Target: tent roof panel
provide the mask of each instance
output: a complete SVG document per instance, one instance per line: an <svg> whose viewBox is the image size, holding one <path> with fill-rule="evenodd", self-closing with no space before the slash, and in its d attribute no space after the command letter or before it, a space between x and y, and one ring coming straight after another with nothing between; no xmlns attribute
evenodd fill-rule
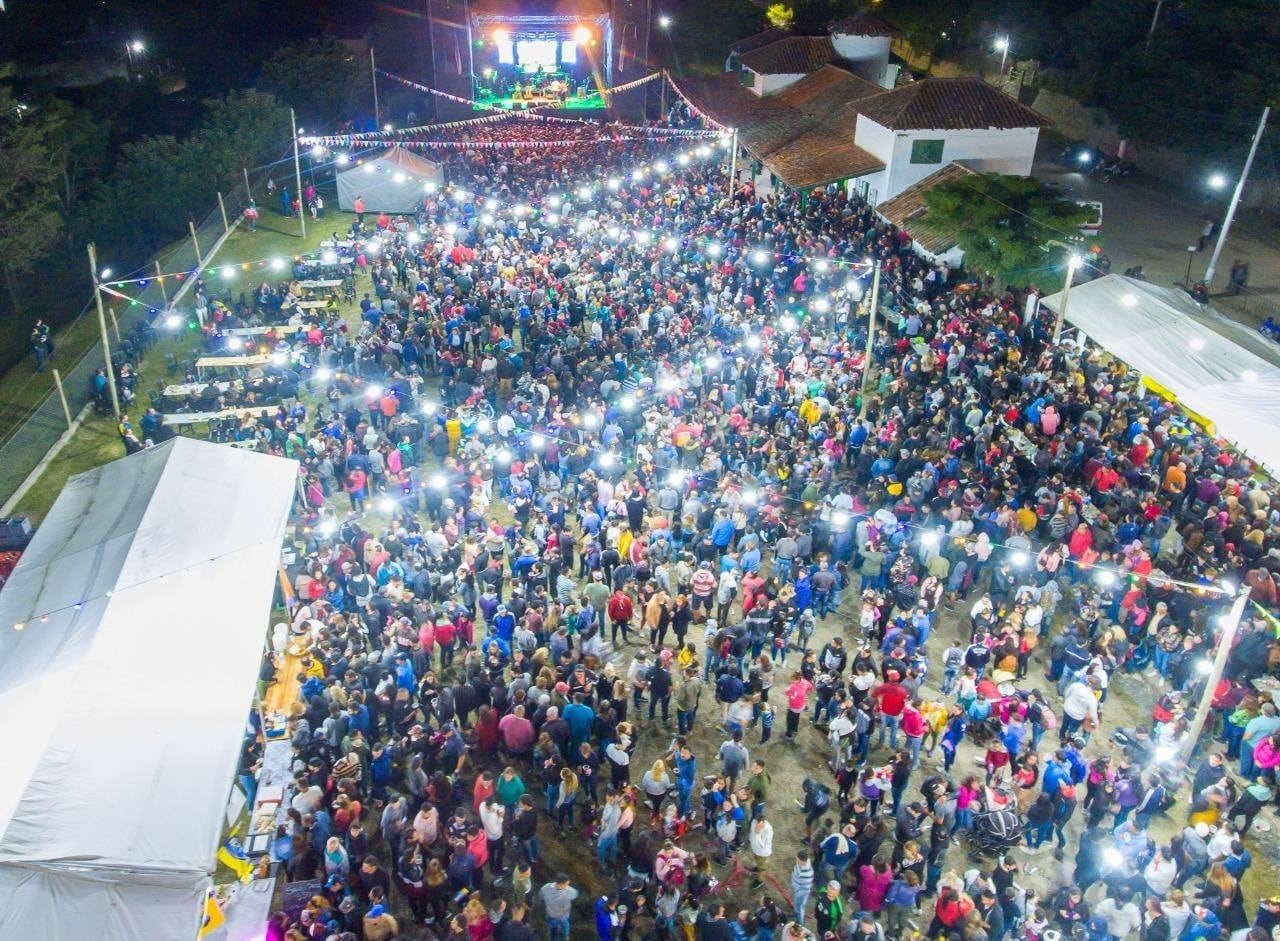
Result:
<svg viewBox="0 0 1280 941"><path fill-rule="evenodd" d="M11 874L25 866L87 870L124 885L143 873L205 874L211 867L262 650L265 611L274 588L279 549L297 481L295 462L180 437L72 480L42 526L0 596L0 712L11 740L0 773L0 871L0 893L31 882ZM29 579L66 586L56 596L31 591ZM48 607L69 596L84 600L81 609ZM96 533L99 543L92 567L83 565ZM105 513L102 505L131 508L127 512Z"/></svg>
<svg viewBox="0 0 1280 941"><path fill-rule="evenodd" d="M1209 307L1202 307L1183 292L1114 274L1072 287L1066 306L1065 321L1079 328L1103 348L1172 391L1187 408L1213 421L1219 434L1234 443L1238 449L1264 465L1274 476L1280 468L1280 354L1261 338ZM1042 303L1056 312L1062 301L1062 292L1043 298Z"/></svg>

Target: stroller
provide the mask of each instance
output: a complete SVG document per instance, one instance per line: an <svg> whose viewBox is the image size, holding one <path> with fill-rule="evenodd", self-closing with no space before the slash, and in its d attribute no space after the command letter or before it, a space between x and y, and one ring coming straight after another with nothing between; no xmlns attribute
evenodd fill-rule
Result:
<svg viewBox="0 0 1280 941"><path fill-rule="evenodd" d="M1024 830L1024 825L1019 815L1012 809L996 809L974 815L972 827L968 831L970 850L977 855L1000 856L1021 843Z"/></svg>
<svg viewBox="0 0 1280 941"><path fill-rule="evenodd" d="M972 826L968 831L970 851L978 855L1000 856L1021 843L1024 832L1024 824L1016 809L1016 803L1004 790L987 786L983 788L981 810L974 815Z"/></svg>

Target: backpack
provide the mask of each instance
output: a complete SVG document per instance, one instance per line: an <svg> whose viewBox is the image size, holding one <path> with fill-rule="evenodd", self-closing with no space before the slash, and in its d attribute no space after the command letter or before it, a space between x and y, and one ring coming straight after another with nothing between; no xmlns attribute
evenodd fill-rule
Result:
<svg viewBox="0 0 1280 941"><path fill-rule="evenodd" d="M1040 706L1040 724L1044 730L1049 731L1056 729L1058 725L1056 716L1052 710L1048 705L1042 703Z"/></svg>

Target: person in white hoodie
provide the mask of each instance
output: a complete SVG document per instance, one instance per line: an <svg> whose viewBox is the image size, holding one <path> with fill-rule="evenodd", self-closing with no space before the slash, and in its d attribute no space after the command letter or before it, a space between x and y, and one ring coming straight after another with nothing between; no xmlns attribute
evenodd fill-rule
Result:
<svg viewBox="0 0 1280 941"><path fill-rule="evenodd" d="M750 847L754 858L753 868L752 889L759 889L763 884L763 872L773 852L773 827L762 814L756 814L750 826L748 838Z"/></svg>
<svg viewBox="0 0 1280 941"><path fill-rule="evenodd" d="M490 795L479 807L479 818L485 833L490 867L495 876L501 876L503 872L504 842L504 832L506 809L494 795Z"/></svg>

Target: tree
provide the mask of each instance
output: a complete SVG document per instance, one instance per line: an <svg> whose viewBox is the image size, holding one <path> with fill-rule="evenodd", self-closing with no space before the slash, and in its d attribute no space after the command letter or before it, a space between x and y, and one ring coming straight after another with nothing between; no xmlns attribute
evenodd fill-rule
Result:
<svg viewBox="0 0 1280 941"><path fill-rule="evenodd" d="M771 27L779 29L789 30L795 22L795 11L783 3L772 3L766 8L765 15L767 21Z"/></svg>
<svg viewBox="0 0 1280 941"><path fill-rule="evenodd" d="M205 101L206 113L196 133L187 145L204 151L196 158L207 165L218 187L223 190L240 181L243 168L256 166L266 160L273 159L290 146L290 127L288 109L271 94L253 90L232 92L220 98Z"/></svg>
<svg viewBox="0 0 1280 941"><path fill-rule="evenodd" d="M60 170L56 149L50 145L51 132L50 119L41 109L29 107L15 98L7 87L0 85L0 238L0 261L13 313L21 311L21 279L31 273L42 258L56 244L62 223L58 194ZM0 78L7 76L7 69L0 68Z"/></svg>
<svg viewBox="0 0 1280 941"><path fill-rule="evenodd" d="M944 45L958 41L959 19L967 10L968 4L964 2L957 3L952 0L888 0L882 5L873 8L902 31L903 37L918 56L930 56Z"/></svg>
<svg viewBox="0 0 1280 941"><path fill-rule="evenodd" d="M68 250L73 249L79 227L74 224L80 217L78 212L83 198L90 191L106 161L108 149L108 131L106 126L94 120L92 114L55 97L49 97L39 107L48 120L48 136L50 153L58 178L57 194L62 216L66 223L63 227L65 245Z"/></svg>
<svg viewBox="0 0 1280 941"><path fill-rule="evenodd" d="M205 102L206 113L198 129L180 140L171 136L147 137L122 147L111 176L98 187L94 197L93 225L100 241L143 258L158 246L185 234L187 216L202 217L216 201L216 192L228 190L241 180L242 169L275 157L289 145L288 112L273 96L253 90L233 93Z"/></svg>
<svg viewBox="0 0 1280 941"><path fill-rule="evenodd" d="M1007 283L1027 280L1034 273L1059 265L1071 242L1078 239L1078 226L1085 220L1087 209L1054 193L1037 179L995 174L976 174L938 185L925 193L926 215L915 225L932 233L954 233L965 256L965 267L987 273Z"/></svg>
<svg viewBox="0 0 1280 941"><path fill-rule="evenodd" d="M145 138L122 146L114 171L94 196L94 227L101 241L138 257L145 257L158 246L180 236L185 230L188 213L204 214L215 197L215 185L205 169L194 164L191 158L196 152L170 135Z"/></svg>
<svg viewBox="0 0 1280 941"><path fill-rule="evenodd" d="M351 120L362 110L372 112L372 95L368 62L358 58L346 47L332 38L326 37L282 48L268 63L263 70L260 87L297 111L301 123L331 126L341 121Z"/></svg>

